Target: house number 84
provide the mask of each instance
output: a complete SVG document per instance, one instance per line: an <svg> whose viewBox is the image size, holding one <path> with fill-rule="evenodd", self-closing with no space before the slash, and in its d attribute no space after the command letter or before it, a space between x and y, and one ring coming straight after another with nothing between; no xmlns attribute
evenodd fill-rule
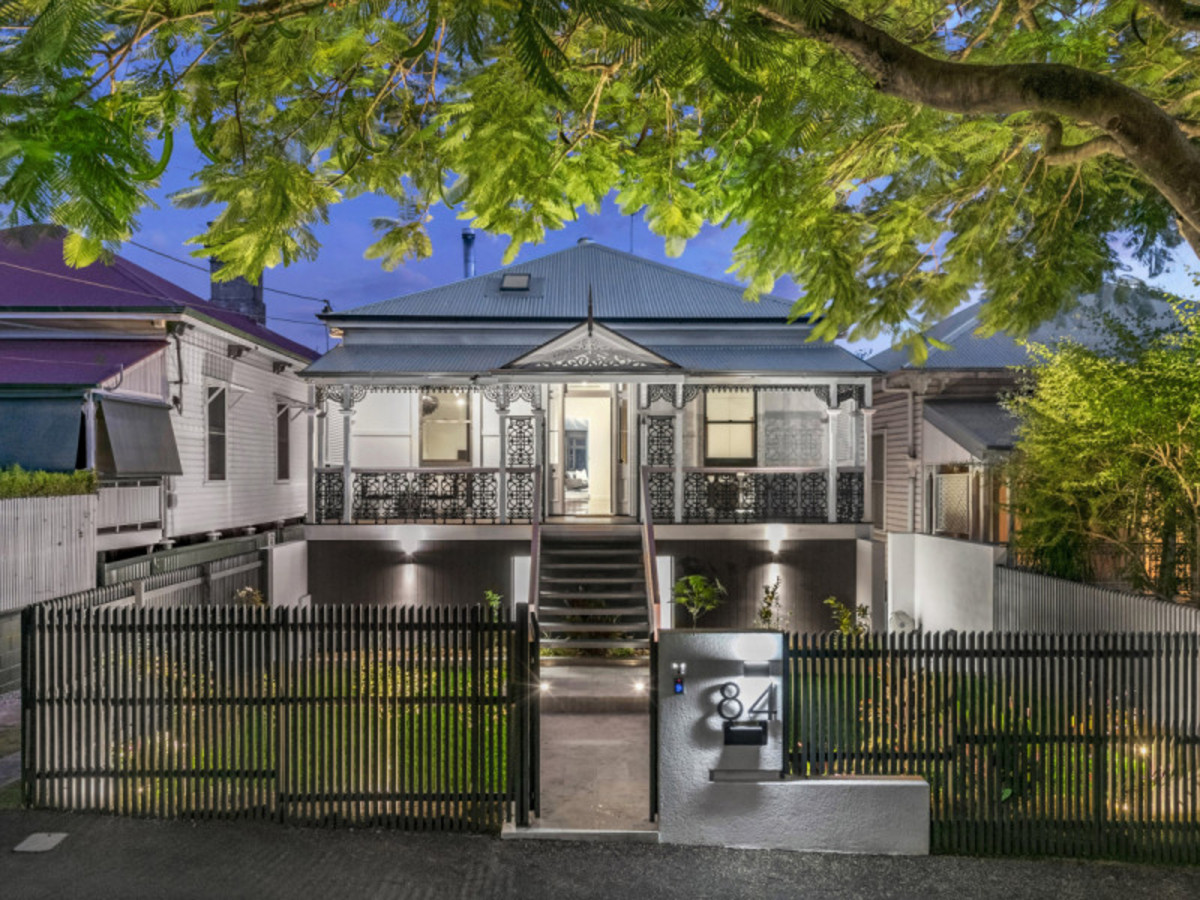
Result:
<svg viewBox="0 0 1200 900"><path fill-rule="evenodd" d="M717 704L717 712L721 718L730 721L738 719L742 716L745 709L740 697L740 686L736 683L731 681L720 685L720 698ZM749 710L750 716L765 716L773 721L776 713L775 692L775 685L772 683L756 698Z"/></svg>

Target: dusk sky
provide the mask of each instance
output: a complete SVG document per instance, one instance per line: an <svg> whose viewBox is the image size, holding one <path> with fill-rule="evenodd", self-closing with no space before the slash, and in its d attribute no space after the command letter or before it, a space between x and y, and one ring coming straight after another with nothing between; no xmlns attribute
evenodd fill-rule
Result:
<svg viewBox="0 0 1200 900"><path fill-rule="evenodd" d="M329 224L316 230L322 248L318 259L268 271L263 282L267 287L328 299L335 310L349 308L452 282L462 277L461 229L470 224L442 205L434 208L430 231L434 252L431 258L386 272L377 261L363 259L363 252L375 239L371 218L395 215L394 203L384 198L362 197L331 207ZM583 237L705 276L737 283L727 272L739 231L706 226L680 257L670 258L665 254L663 240L650 232L641 218L620 215L610 197L596 216L581 211L579 220L549 235L543 245L524 247L517 260L529 259L570 246ZM213 210L175 208L166 197L187 184L191 173L201 164L197 153L184 138L154 196L159 206L140 215L141 230L133 240L170 255L190 260L191 248L185 240L202 232ZM323 326L313 317L321 308L321 304L270 292L266 296L271 328L322 351L326 346ZM121 255L204 297L209 296L205 259L192 259L206 271L194 269L128 244ZM1189 297L1196 295L1188 270L1200 269L1200 260L1184 245L1178 248L1176 265L1152 284ZM479 232L475 243L478 275L499 267L508 238ZM889 341L882 338L869 343L845 344L855 353L884 349ZM790 299L800 292L791 280L781 280L773 293ZM1144 278L1145 270L1133 263L1129 274Z"/></svg>

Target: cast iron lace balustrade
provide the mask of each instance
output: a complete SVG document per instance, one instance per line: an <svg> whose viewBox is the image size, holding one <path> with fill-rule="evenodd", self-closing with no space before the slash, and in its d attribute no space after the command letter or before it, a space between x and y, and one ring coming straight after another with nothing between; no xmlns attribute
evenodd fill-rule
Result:
<svg viewBox="0 0 1200 900"><path fill-rule="evenodd" d="M684 467L683 475L682 524L764 523L769 522L824 523L828 522L828 469L824 467L802 468L778 467L752 469ZM673 469L661 467L647 467L651 512L656 523L675 522ZM862 520L862 472L839 472L837 508L839 522L858 522Z"/></svg>
<svg viewBox="0 0 1200 900"><path fill-rule="evenodd" d="M534 514L533 500L536 469L526 467L508 469L503 480L506 503L501 503L501 469L489 468L352 470L352 521L358 523L436 523L495 524L505 522L530 522ZM317 471L317 522L328 523L341 522L343 490L341 470L323 469Z"/></svg>
<svg viewBox="0 0 1200 900"><path fill-rule="evenodd" d="M342 519L344 498L343 473L342 469L318 469L315 474L315 512L317 522L338 522Z"/></svg>
<svg viewBox="0 0 1200 900"><path fill-rule="evenodd" d="M864 486L863 473L859 471L843 471L838 473L837 480L837 504L836 509L837 521L843 523L862 522L864 509Z"/></svg>

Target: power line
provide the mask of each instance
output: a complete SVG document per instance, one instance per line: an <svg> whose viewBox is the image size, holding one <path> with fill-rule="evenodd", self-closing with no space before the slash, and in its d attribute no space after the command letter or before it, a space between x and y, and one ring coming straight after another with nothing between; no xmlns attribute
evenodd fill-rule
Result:
<svg viewBox="0 0 1200 900"><path fill-rule="evenodd" d="M208 273L210 269L189 260L183 259L132 240L126 243L145 251L189 267L196 270ZM329 304L327 299L293 292L263 285L263 290L274 293L308 301Z"/></svg>

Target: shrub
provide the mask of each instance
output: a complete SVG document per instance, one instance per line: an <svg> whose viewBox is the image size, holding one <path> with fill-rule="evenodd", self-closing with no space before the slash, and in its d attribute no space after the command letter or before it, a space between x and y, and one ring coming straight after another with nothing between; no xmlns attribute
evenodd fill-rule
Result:
<svg viewBox="0 0 1200 900"><path fill-rule="evenodd" d="M711 580L701 575L690 575L679 579L675 584L673 590L673 600L685 608L692 618L692 627L695 628L697 619L705 613L716 609L728 594L725 588L717 578Z"/></svg>
<svg viewBox="0 0 1200 900"><path fill-rule="evenodd" d="M32 497L68 496L95 493L98 489L98 478L94 470L81 470L71 473L56 473L41 471L28 471L17 465L11 467L0 469L0 499Z"/></svg>

